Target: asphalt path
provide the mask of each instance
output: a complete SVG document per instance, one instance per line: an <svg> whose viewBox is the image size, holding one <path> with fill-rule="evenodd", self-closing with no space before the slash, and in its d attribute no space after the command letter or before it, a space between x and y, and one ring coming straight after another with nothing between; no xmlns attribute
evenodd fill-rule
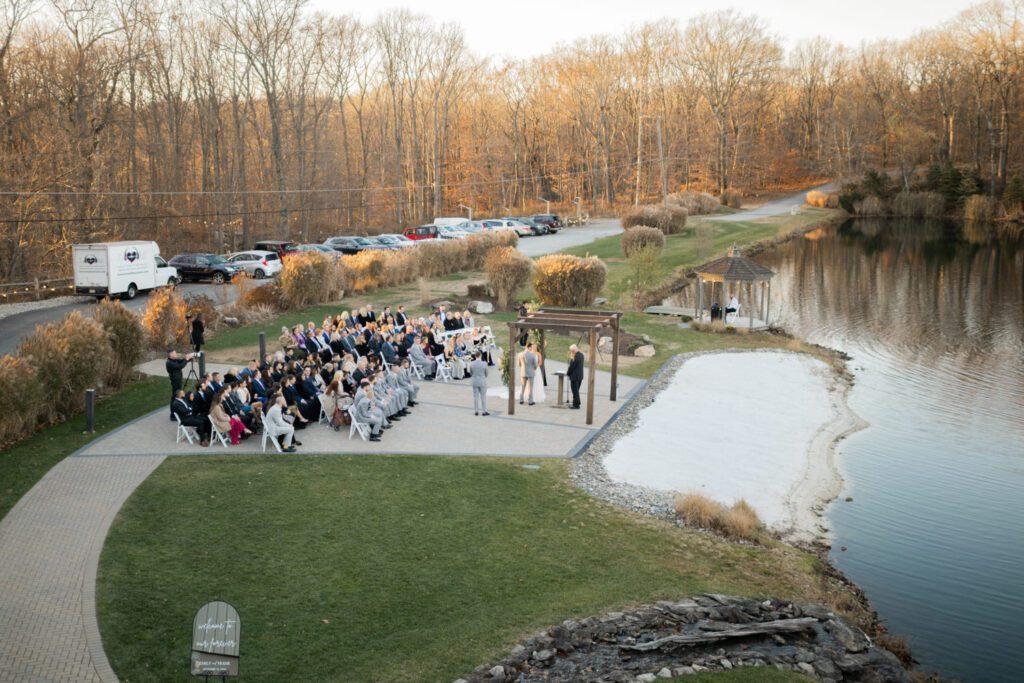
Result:
<svg viewBox="0 0 1024 683"><path fill-rule="evenodd" d="M37 326L61 319L74 310L88 312L96 301L91 297L80 297L79 301L59 306L27 311L0 318L0 355L13 353L22 339L33 331ZM621 232L618 220L612 219L593 220L587 225L561 229L558 234L520 238L519 249L527 255L533 257L551 253L575 246L588 243L600 238ZM237 292L231 286L191 283L178 285L178 290L186 296L206 295L218 302L231 303ZM143 310L148 300L148 293L141 293L133 300L123 302L129 309Z"/></svg>
<svg viewBox="0 0 1024 683"><path fill-rule="evenodd" d="M811 191L816 190L824 192L830 192L835 190L835 183L830 183L816 187L805 189L798 193L768 202L763 205L753 209L737 213L709 217L709 221L727 221L731 222L748 221L790 213L794 208L798 209L806 203L806 194Z"/></svg>

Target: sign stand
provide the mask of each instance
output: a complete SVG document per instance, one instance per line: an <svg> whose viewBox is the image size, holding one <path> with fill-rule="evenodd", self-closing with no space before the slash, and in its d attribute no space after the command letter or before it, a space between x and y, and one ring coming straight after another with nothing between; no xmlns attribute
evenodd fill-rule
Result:
<svg viewBox="0 0 1024 683"><path fill-rule="evenodd" d="M203 605L196 613L193 624L190 673L194 676L202 676L207 682L211 676L220 677L225 683L228 676L239 676L240 619L235 608L226 602L217 600Z"/></svg>

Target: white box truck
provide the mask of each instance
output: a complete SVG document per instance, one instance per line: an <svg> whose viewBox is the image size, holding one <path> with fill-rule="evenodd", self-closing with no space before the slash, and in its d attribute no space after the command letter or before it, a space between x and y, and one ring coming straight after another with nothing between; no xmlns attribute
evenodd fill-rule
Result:
<svg viewBox="0 0 1024 683"><path fill-rule="evenodd" d="M160 256L159 246L154 241L125 241L117 242L72 245L75 294L92 295L98 298L120 296L132 300L139 292L180 282L176 268L169 266Z"/></svg>

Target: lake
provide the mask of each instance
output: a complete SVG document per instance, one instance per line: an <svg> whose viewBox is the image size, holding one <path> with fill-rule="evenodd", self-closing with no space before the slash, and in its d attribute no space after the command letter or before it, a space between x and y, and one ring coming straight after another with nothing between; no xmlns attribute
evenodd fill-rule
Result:
<svg viewBox="0 0 1024 683"><path fill-rule="evenodd" d="M964 681L1008 681L1022 678L1019 654L1024 648L1024 293L1024 242L1017 227L959 226L915 220L860 220L810 233L756 259L777 272L772 289L772 317L794 335L849 353L856 380L850 404L871 426L843 441L838 452L847 490L829 509L834 533L833 562L863 588L893 634L906 637L922 666Z"/></svg>

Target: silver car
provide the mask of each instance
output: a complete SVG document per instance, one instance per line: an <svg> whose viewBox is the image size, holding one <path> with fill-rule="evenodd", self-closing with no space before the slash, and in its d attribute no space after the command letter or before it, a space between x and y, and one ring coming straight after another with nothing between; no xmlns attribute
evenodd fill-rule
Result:
<svg viewBox="0 0 1024 683"><path fill-rule="evenodd" d="M232 265L244 270L248 275L256 279L262 279L268 277L274 277L282 271L283 264L277 253L271 251L253 250L254 251L236 252L227 254L223 257Z"/></svg>

